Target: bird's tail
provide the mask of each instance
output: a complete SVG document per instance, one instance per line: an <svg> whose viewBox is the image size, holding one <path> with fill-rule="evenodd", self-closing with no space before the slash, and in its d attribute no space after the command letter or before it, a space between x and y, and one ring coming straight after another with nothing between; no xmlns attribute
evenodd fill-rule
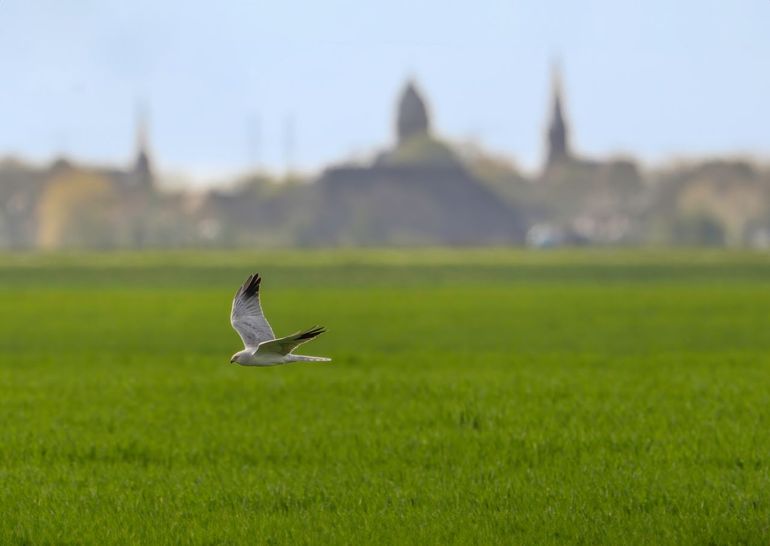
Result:
<svg viewBox="0 0 770 546"><path fill-rule="evenodd" d="M301 355L291 354L290 356L294 362L329 362L332 360L331 358L314 356Z"/></svg>

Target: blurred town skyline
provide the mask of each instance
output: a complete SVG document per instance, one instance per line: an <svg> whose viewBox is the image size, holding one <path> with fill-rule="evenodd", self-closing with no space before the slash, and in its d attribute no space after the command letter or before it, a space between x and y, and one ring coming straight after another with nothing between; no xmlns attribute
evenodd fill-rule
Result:
<svg viewBox="0 0 770 546"><path fill-rule="evenodd" d="M525 173L513 162L482 147L454 142L436 130L430 102L415 79L405 81L392 116L393 138L368 156L338 161L311 175L288 172L280 177L257 169L232 178L229 184L204 190L165 187L153 157L147 110L136 109L134 158L127 163L93 164L62 156L42 166L8 156L0 162L0 247L20 249L198 247L384 246L445 245L451 246L528 245L538 247L573 245L696 245L770 248L770 164L734 157L701 158L668 166L644 167L632 156L587 157L574 147L561 71L554 65L549 96L550 110L542 137L547 153L537 172Z"/></svg>
<svg viewBox="0 0 770 546"><path fill-rule="evenodd" d="M391 111L404 80L412 76L430 98L434 132L456 142L474 144L510 159L525 171L537 172L547 154L542 137L550 111L550 72L555 59L561 63L567 116L571 123L573 149L585 157L631 156L645 164L660 164L679 158L741 155L764 163L770 154L770 113L763 102L770 93L770 40L764 31L770 5L759 1L737 4L685 1L673 6L657 0L643 5L597 0L576 6L560 2L423 2L417 7L406 2L306 4L299 2L272 4L227 2L217 6L173 1L158 6L143 0L131 3L45 0L34 5L6 1L0 7L0 47L14 55L0 56L0 70L9 75L0 110L0 155L45 164L63 155L83 163L113 165L131 161L137 106L148 109L152 148L159 177L181 175L190 182L217 181L258 167L279 175L289 169L318 174L327 166L355 157L369 156L392 142L392 120L382 112Z"/></svg>

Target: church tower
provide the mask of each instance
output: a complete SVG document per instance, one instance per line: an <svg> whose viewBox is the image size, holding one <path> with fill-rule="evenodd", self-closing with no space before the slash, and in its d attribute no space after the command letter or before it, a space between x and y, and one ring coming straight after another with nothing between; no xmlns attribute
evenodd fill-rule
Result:
<svg viewBox="0 0 770 546"><path fill-rule="evenodd" d="M148 116L146 107L141 106L137 108L136 119L136 155L132 171L133 184L135 188L143 190L151 190L154 184L154 180L148 146Z"/></svg>
<svg viewBox="0 0 770 546"><path fill-rule="evenodd" d="M569 160L571 156L567 123L565 122L563 103L562 92L561 76L559 68L555 67L553 71L552 82L552 111L547 133L548 143L547 162L545 167L550 167L556 164Z"/></svg>
<svg viewBox="0 0 770 546"><path fill-rule="evenodd" d="M398 145L416 135L428 135L430 131L430 125L427 108L425 102L418 91L413 81L409 80L400 97L398 107L396 124Z"/></svg>

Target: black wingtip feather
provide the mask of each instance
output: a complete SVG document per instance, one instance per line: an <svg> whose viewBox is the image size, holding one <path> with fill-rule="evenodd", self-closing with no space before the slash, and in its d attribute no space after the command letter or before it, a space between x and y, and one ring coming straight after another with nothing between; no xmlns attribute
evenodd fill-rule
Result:
<svg viewBox="0 0 770 546"><path fill-rule="evenodd" d="M255 273L248 276L242 287L242 291L245 297L249 298L255 296L259 291L261 280L259 273Z"/></svg>
<svg viewBox="0 0 770 546"><path fill-rule="evenodd" d="M312 328L301 334L298 339L301 340L305 340L314 338L326 332L325 328L320 326L316 326Z"/></svg>

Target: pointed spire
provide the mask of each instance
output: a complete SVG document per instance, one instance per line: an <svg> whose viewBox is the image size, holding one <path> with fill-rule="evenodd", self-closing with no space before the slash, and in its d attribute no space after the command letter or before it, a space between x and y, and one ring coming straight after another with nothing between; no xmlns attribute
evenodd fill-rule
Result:
<svg viewBox="0 0 770 546"><path fill-rule="evenodd" d="M552 87L553 109L553 116L552 120L560 122L563 126L564 122L562 104L562 97L563 91L562 86L561 67L557 60L552 67Z"/></svg>
<svg viewBox="0 0 770 546"><path fill-rule="evenodd" d="M138 101L135 107L135 123L136 151L137 155L147 152L148 144L148 133L149 117L148 108L145 102L142 101Z"/></svg>
<svg viewBox="0 0 770 546"><path fill-rule="evenodd" d="M138 101L135 109L136 153L133 171L134 178L136 186L147 189L153 185L153 176L150 159L149 148L149 109L144 101Z"/></svg>
<svg viewBox="0 0 770 546"><path fill-rule="evenodd" d="M562 80L560 63L558 61L553 63L552 70L552 110L548 130L548 148L547 167L559 162L567 160L571 157L571 153L568 140L568 130L567 123L564 116Z"/></svg>
<svg viewBox="0 0 770 546"><path fill-rule="evenodd" d="M419 91L415 83L413 78L409 78L400 97L398 107L396 123L397 137L399 143L404 142L414 135L421 134L428 134L430 130L430 122L426 104Z"/></svg>

